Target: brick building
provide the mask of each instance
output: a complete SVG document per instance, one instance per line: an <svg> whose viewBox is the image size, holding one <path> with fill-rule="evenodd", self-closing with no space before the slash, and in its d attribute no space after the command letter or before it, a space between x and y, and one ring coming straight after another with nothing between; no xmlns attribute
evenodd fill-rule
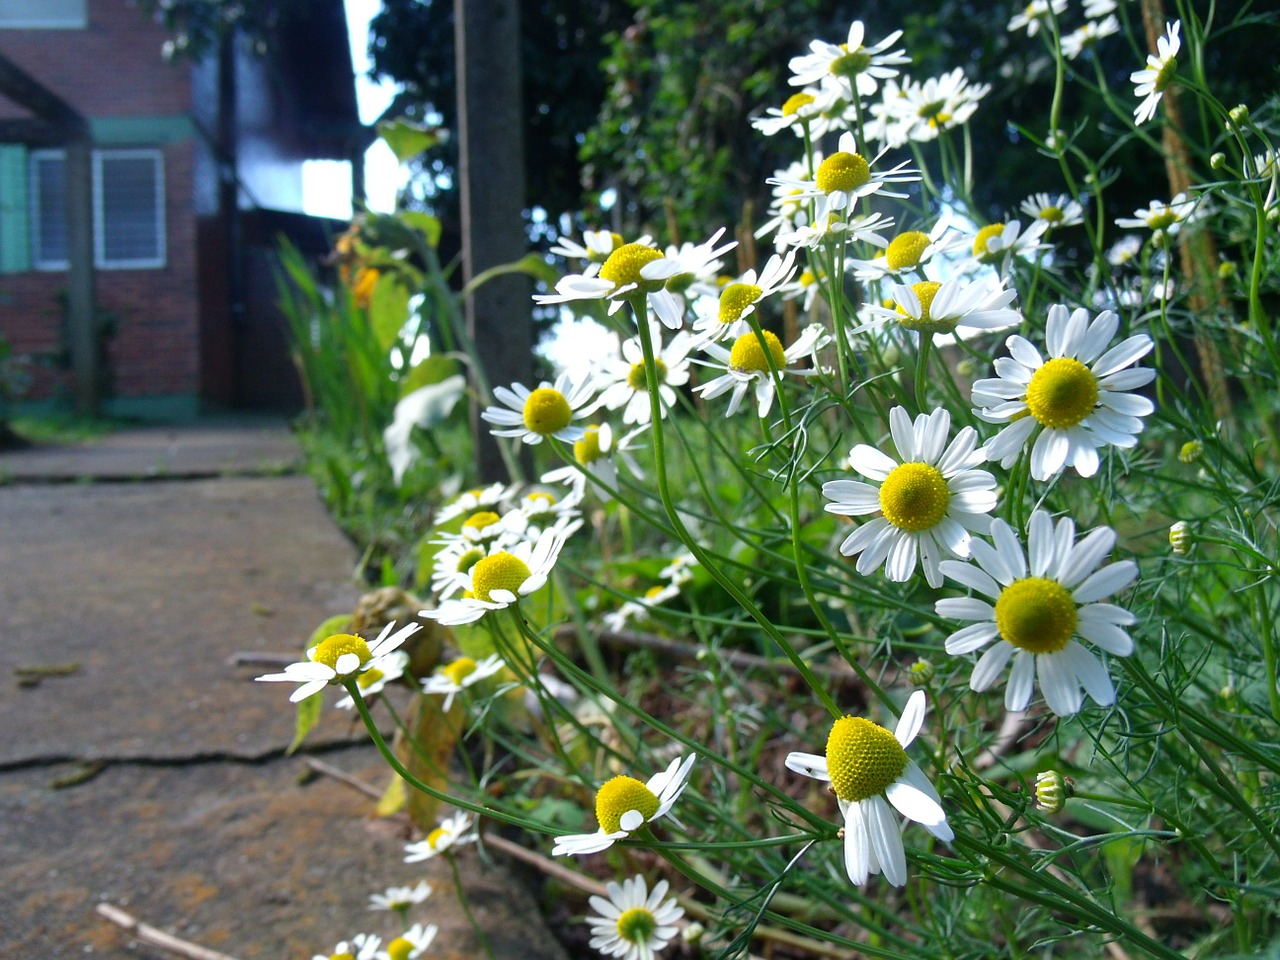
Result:
<svg viewBox="0 0 1280 960"><path fill-rule="evenodd" d="M302 162L311 159L357 160L369 140L358 120L342 0L312 0L270 38L262 56L234 36L197 63L168 63L160 55L167 33L129 0L0 0L0 55L85 119L91 141L93 280L107 411L144 416L188 416L209 408L292 408L299 393L275 299L271 257L280 233L319 253L337 225L302 216ZM0 94L0 329L16 351L40 358L30 399L64 404L70 394L67 311L69 253L67 144L25 104Z"/></svg>

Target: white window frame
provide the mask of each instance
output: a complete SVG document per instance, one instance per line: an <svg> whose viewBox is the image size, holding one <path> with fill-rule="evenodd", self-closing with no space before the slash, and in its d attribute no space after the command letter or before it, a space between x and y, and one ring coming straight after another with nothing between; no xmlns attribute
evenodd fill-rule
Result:
<svg viewBox="0 0 1280 960"><path fill-rule="evenodd" d="M167 241L165 195L165 168L163 151L152 148L92 150L91 169L93 200L93 232L95 268L101 270L163 269L167 264ZM105 220L103 212L103 186L102 163L104 159L150 159L154 162L157 257L126 260L107 260L105 252ZM41 179L36 172L38 159L60 157L65 163L66 151L57 149L31 151L29 155L29 184L31 259L32 269L39 271L63 271L69 269L69 261L40 260L41 245L39 212Z"/></svg>
<svg viewBox="0 0 1280 960"><path fill-rule="evenodd" d="M73 13L60 17L24 12L7 12L0 7L0 29L83 29L88 27L88 0L80 0L77 13ZM41 0L25 0L26 7L39 6ZM12 2L6 6L13 6Z"/></svg>

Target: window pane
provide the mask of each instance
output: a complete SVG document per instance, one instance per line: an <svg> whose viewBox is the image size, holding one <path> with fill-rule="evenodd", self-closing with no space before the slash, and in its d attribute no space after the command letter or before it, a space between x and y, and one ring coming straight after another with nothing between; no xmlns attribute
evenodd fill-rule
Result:
<svg viewBox="0 0 1280 960"><path fill-rule="evenodd" d="M33 156L33 178L35 209L36 242L35 257L38 266L64 266L68 258L67 225L67 209L65 160L63 155L46 155Z"/></svg>
<svg viewBox="0 0 1280 960"><path fill-rule="evenodd" d="M87 25L86 10L86 0L0 0L0 28L82 28Z"/></svg>
<svg viewBox="0 0 1280 960"><path fill-rule="evenodd" d="M155 262L163 259L160 234L160 212L158 198L158 158L154 156L139 156L120 157L107 154L100 157L102 233L102 246L100 255L104 263L131 262Z"/></svg>

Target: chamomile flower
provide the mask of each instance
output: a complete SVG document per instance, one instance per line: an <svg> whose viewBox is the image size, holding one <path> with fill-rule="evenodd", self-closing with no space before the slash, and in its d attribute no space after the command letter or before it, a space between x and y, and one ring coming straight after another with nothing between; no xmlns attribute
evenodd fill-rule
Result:
<svg viewBox="0 0 1280 960"><path fill-rule="evenodd" d="M375 960L381 941L380 936L362 934L357 934L349 941L342 941L337 944L331 954L319 954L313 955L312 960Z"/></svg>
<svg viewBox="0 0 1280 960"><path fill-rule="evenodd" d="M680 265L670 261L646 240L617 245L599 268L584 274L566 276L556 283L555 294L535 295L533 300L540 305L556 304L580 300L608 300L610 316L621 309L629 296L642 293L646 295L665 324L678 327L680 321L672 322L672 312L678 314L681 307L664 289L667 280L680 272Z"/></svg>
<svg viewBox="0 0 1280 960"><path fill-rule="evenodd" d="M705 314L696 321L693 328L695 334L717 340L740 336L751 329L747 317L755 311L758 304L779 291L790 281L795 272L795 249L783 255L773 254L758 275L755 269L749 269L737 280L724 286L720 295L717 313Z"/></svg>
<svg viewBox="0 0 1280 960"><path fill-rule="evenodd" d="M974 235L972 250L972 267L992 266L1002 278L1007 277L1014 258L1027 259L1047 249L1048 245L1040 242L1049 225L1047 221L1037 217L1024 231L1020 220L991 224L982 228Z"/></svg>
<svg viewBox="0 0 1280 960"><path fill-rule="evenodd" d="M821 324L811 324L805 328L795 342L784 350L778 337L769 330L761 330L762 337L751 330L736 339L730 350L711 342L703 348L713 359L709 361L699 361L724 373L696 387L695 392L709 400L726 393L731 394L725 417L732 416L740 407L748 391L754 389L758 416L765 417L771 408L776 391L774 376L769 363L770 357L779 375L813 376L818 370L796 366L804 358L812 359L831 339Z"/></svg>
<svg viewBox="0 0 1280 960"><path fill-rule="evenodd" d="M457 694L483 680L493 676L504 669L505 664L500 656L493 654L478 661L466 656L460 656L449 663L440 667L429 677L422 681L423 693L442 695L446 698L441 708L447 712L451 707L454 699Z"/></svg>
<svg viewBox="0 0 1280 960"><path fill-rule="evenodd" d="M620 884L611 881L607 886L608 898L594 895L588 901L599 916L586 918L592 934L589 945L605 956L631 960L653 960L678 933L677 923L685 913L673 898L666 898L669 885L665 879L659 881L649 893L643 876L636 875Z"/></svg>
<svg viewBox="0 0 1280 960"><path fill-rule="evenodd" d="M625 629L628 624L648 619L653 609L680 595L679 587L673 583L662 585L656 585L645 592L642 598L625 601L617 610L605 615L601 620L610 631L619 632Z"/></svg>
<svg viewBox="0 0 1280 960"><path fill-rule="evenodd" d="M1074 60L1087 50L1091 49L1103 38L1120 33L1120 22L1113 13L1097 20L1088 20L1078 28L1063 36L1062 41L1062 50L1067 59Z"/></svg>
<svg viewBox="0 0 1280 960"><path fill-rule="evenodd" d="M557 836L551 855L583 855L598 852L667 814L685 788L697 754L691 754L687 757L674 759L666 769L654 775L645 783L626 775L616 776L604 783L597 792L595 807L599 828L595 833Z"/></svg>
<svg viewBox="0 0 1280 960"><path fill-rule="evenodd" d="M406 863L421 862L449 852L453 848L478 841L478 833L473 829L470 815L461 811L446 818L422 840L405 846L406 855L404 859Z"/></svg>
<svg viewBox="0 0 1280 960"><path fill-rule="evenodd" d="M518 437L528 444L537 445L550 436L570 443L583 437L583 429L572 422L587 415L593 391L589 378L576 383L567 372L559 374L553 385L545 381L532 391L517 382L510 389L500 386L494 389L494 395L505 406L491 405L481 413L481 418L495 426L491 431L495 436Z"/></svg>
<svg viewBox="0 0 1280 960"><path fill-rule="evenodd" d="M388 887L384 892L370 895L369 909L377 911L385 910L398 912L402 913L412 907L424 902L433 892L432 887L424 881L420 881L415 887L401 886Z"/></svg>
<svg viewBox="0 0 1280 960"><path fill-rule="evenodd" d="M453 538L442 544L433 558L431 586L433 594L441 600L447 599L467 588L469 584L469 573L474 564L490 552L503 549L514 543L497 543L492 549L458 538Z"/></svg>
<svg viewBox="0 0 1280 960"><path fill-rule="evenodd" d="M562 237L549 249L549 253L573 260L585 261L588 265L585 275L592 276L599 272L599 268L613 251L625 242L621 235L605 230L598 231L584 231L582 245L566 236Z"/></svg>
<svg viewBox="0 0 1280 960"><path fill-rule="evenodd" d="M505 608L539 589L545 584L568 537L580 527L582 521L576 520L566 526L554 526L542 532L536 540L524 540L509 549L490 553L475 562L464 576L463 583L464 595L459 599L443 599L436 609L421 611L421 615L446 625L454 625L476 621L491 611Z"/></svg>
<svg viewBox="0 0 1280 960"><path fill-rule="evenodd" d="M1142 99L1134 113L1135 123L1140 125L1153 118L1162 95L1176 73L1177 67L1176 57L1181 48L1180 31L1180 21L1166 24L1166 35L1157 39L1157 53L1147 55L1146 67L1131 74L1130 79L1135 85L1135 95Z"/></svg>
<svg viewBox="0 0 1280 960"><path fill-rule="evenodd" d="M840 211L833 211L817 219L812 225L799 227L787 235L779 234L776 243L812 249L829 244L843 245L864 242L883 249L889 242L881 236L881 231L891 229L895 221L877 211L866 215L847 217Z"/></svg>
<svg viewBox="0 0 1280 960"><path fill-rule="evenodd" d="M388 622L372 645L358 636L350 634L334 634L307 650L308 660L287 665L282 673L259 676L254 680L272 682L293 682L301 685L290 696L290 702L298 702L318 692L330 684L343 684L347 679L357 677L376 661L397 648L421 628L421 624L410 623L395 631L394 624Z"/></svg>
<svg viewBox="0 0 1280 960"><path fill-rule="evenodd" d="M527 493L503 517L503 524L518 538L536 539L547 528L567 525L581 516L579 506L583 492L579 489L572 490L562 498L545 489L534 489Z"/></svg>
<svg viewBox="0 0 1280 960"><path fill-rule="evenodd" d="M1011 18L1007 26L1009 33L1025 29L1028 37L1035 36L1041 28L1063 13L1067 6L1067 0L1032 0L1025 7Z"/></svg>
<svg viewBox="0 0 1280 960"><path fill-rule="evenodd" d="M399 936L389 941L385 949L378 952L376 960L416 960L428 950L438 933L438 926L434 924L415 924Z"/></svg>
<svg viewBox="0 0 1280 960"><path fill-rule="evenodd" d="M658 574L659 578L678 586L688 582L694 578L692 568L699 565L697 558L692 552L685 551L676 555Z"/></svg>
<svg viewBox="0 0 1280 960"><path fill-rule="evenodd" d="M952 336L964 339L983 331L1005 329L1021 322L1020 312L1010 306L1016 295L1016 290L1006 289L1002 284L956 279L943 282L921 281L910 285L898 284L893 287L893 307L887 307L871 304L866 308L870 320L850 330L851 335L882 327L891 322L905 330L934 337L935 342L943 342L944 338Z"/></svg>
<svg viewBox="0 0 1280 960"><path fill-rule="evenodd" d="M668 329L679 330L683 325L685 303L691 299L702 296L714 296L718 294L717 278L725 265L721 257L739 245L735 239L721 245L719 241L726 231L722 226L707 240L698 244L686 242L678 246L667 246L664 260L642 270L642 276L647 276L646 270L661 268L666 278L661 299L651 294L650 301L655 313ZM668 297L678 308L673 312L668 305Z"/></svg>
<svg viewBox="0 0 1280 960"><path fill-rule="evenodd" d="M1153 201L1145 208L1137 210L1132 218L1116 218L1116 225L1123 228L1150 229L1155 241L1159 242L1168 237L1176 236L1184 226L1195 222L1204 216L1204 212L1196 198L1188 198L1187 193L1179 193L1167 203L1160 201Z"/></svg>
<svg viewBox="0 0 1280 960"><path fill-rule="evenodd" d="M1066 195L1052 196L1046 193L1037 193L1023 200L1020 206L1021 211L1031 218L1033 222L1044 222L1046 231L1062 227L1083 224L1083 206Z"/></svg>
<svg viewBox="0 0 1280 960"><path fill-rule="evenodd" d="M1094 20L1111 15L1117 8L1116 0L1083 0L1083 12L1085 17Z"/></svg>
<svg viewBox="0 0 1280 960"><path fill-rule="evenodd" d="M820 111L821 105L814 93L806 89L794 94L787 99L780 108L772 107L766 108L765 116L753 118L750 122L754 128L766 136L773 136L789 128L798 136L802 136L811 119Z"/></svg>
<svg viewBox="0 0 1280 960"><path fill-rule="evenodd" d="M938 565L943 558L968 557L972 531L985 532L991 524L987 514L997 505L996 480L989 472L973 469L986 458L978 447L975 428L965 427L947 444L951 415L943 407L917 417L913 423L904 407L894 407L890 412L890 428L899 461L870 445L860 444L852 449L848 462L855 471L878 484L852 480L828 481L822 487L826 512L844 516L879 516L857 527L840 546L842 556L858 556L857 571L865 576L883 564L887 578L897 583L909 580L919 562L931 587L938 588L943 581Z"/></svg>
<svg viewBox="0 0 1280 960"><path fill-rule="evenodd" d="M542 475L542 483L568 483L580 497L585 492L588 480L587 471L590 471L592 488L603 501L613 500L613 491L618 489L618 463L622 461L635 476L644 476L628 449L635 438L649 429L648 425L640 426L619 438L613 435L613 429L606 423L589 425L586 434L572 446L574 463L548 471Z"/></svg>
<svg viewBox="0 0 1280 960"><path fill-rule="evenodd" d="M1049 709L1061 717L1076 713L1084 703L1082 690L1103 707L1115 702L1114 688L1105 666L1074 638L1079 637L1118 657L1131 655L1134 642L1122 628L1136 623L1135 615L1111 603L1099 602L1127 587L1137 577L1138 567L1129 559L1099 566L1115 545L1116 533L1108 527L1096 528L1077 541L1075 525L1069 518L1058 519L1056 526L1047 512L1037 509L1030 518L1026 554L1010 526L999 518L992 523L992 545L976 540L972 550L975 563L943 562L943 574L995 602L975 597L942 599L934 605L939 616L977 622L953 632L944 642L947 653L960 656L991 645L974 666L969 686L979 692L989 689L1012 657L1013 664L1005 694L1006 710L1026 710L1037 678Z"/></svg>
<svg viewBox="0 0 1280 960"><path fill-rule="evenodd" d="M386 685L402 677L410 662L410 656L405 650L396 649L370 661L365 670L356 676L356 683L365 701L369 700L384 689ZM353 699L349 694L334 705L340 709L352 709L355 705Z"/></svg>
<svg viewBox="0 0 1280 960"><path fill-rule="evenodd" d="M435 522L438 526L460 515L470 515L482 510L501 512L500 505L511 498L515 488L497 481L486 487L469 490L459 495L447 505L439 510L435 517Z"/></svg>
<svg viewBox="0 0 1280 960"><path fill-rule="evenodd" d="M875 96L881 80L899 75L898 66L909 63L910 59L903 51L891 49L903 34L901 30L894 31L877 43L869 46L865 44L865 29L862 21L852 21L845 43L833 44L819 40L811 41L809 54L792 58L788 65L793 74L789 81L792 86L806 86L817 83L836 87L845 99L852 100L855 95L862 98Z"/></svg>
<svg viewBox="0 0 1280 960"><path fill-rule="evenodd" d="M789 753L785 762L789 770L830 783L844 819L843 839L845 868L851 882L862 886L870 876L882 872L891 885L904 886L908 873L899 823L893 809L908 819L922 824L933 836L945 842L955 838L941 805L941 798L921 769L905 752L921 729L926 709L925 693L918 690L911 695L893 732L865 718L846 716L836 719L828 737L825 756L798 752Z"/></svg>
<svg viewBox="0 0 1280 960"><path fill-rule="evenodd" d="M968 243L965 237L953 229L944 221L939 221L928 234L914 230L901 232L889 242L883 253L870 260L852 260L848 263L854 270L856 278L865 282L917 273L936 256L944 255Z"/></svg>
<svg viewBox="0 0 1280 960"><path fill-rule="evenodd" d="M901 146L908 142L926 142L936 139L941 132L963 125L977 109L978 103L992 90L989 84L970 85L962 68L957 67L949 73L920 82L904 77L901 83L891 80L886 82L881 101L870 106L872 120L866 124L866 134L889 148Z"/></svg>
<svg viewBox="0 0 1280 960"><path fill-rule="evenodd" d="M1149 399L1128 392L1154 380L1155 372L1149 369L1125 369L1152 350L1154 342L1146 335L1134 335L1107 349L1120 324L1116 314L1106 310L1090 321L1087 310L1079 308L1069 314L1065 306L1055 305L1049 309L1046 330L1047 361L1029 341L1018 335L1010 336L1006 342L1012 356L995 360L996 378L979 380L973 384L972 399L983 421L1009 424L985 444L988 458L1010 469L1034 434L1038 433L1031 454L1031 477L1044 482L1070 465L1083 477L1094 476L1099 466L1098 448L1108 445L1129 448L1136 445L1143 418L1155 410Z"/></svg>
<svg viewBox="0 0 1280 960"><path fill-rule="evenodd" d="M648 424L651 420L651 406L647 375L640 337L626 339L621 345L621 355L603 366L595 386L601 390L598 404L610 410L623 409L623 424ZM649 325L651 342L661 347L655 354L655 375L663 417L677 399L676 388L685 385L689 378L689 355L697 341L686 331L678 331L665 346L661 346L661 326L651 321Z"/></svg>
<svg viewBox="0 0 1280 960"><path fill-rule="evenodd" d="M851 210L858 200L877 194L894 197L906 195L885 190L888 184L914 182L920 179L919 172L908 167L908 161L903 161L886 171L874 171L873 167L883 156L884 150L869 161L860 153L852 131L845 131L839 139L837 151L826 157L816 168L812 177L790 181L772 180L768 182L798 190L797 198L817 198L816 220L821 220L834 211Z"/></svg>

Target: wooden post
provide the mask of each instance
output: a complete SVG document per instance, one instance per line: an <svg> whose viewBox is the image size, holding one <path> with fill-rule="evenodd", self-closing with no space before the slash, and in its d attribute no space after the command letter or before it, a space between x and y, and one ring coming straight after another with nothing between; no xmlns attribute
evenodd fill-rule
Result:
<svg viewBox="0 0 1280 960"><path fill-rule="evenodd" d="M468 280L489 268L518 260L528 250L524 227L524 158L519 16L518 0L455 0L455 30L461 214L464 278ZM507 275L483 284L465 303L467 330L479 353L490 385L527 382L532 370L531 284L520 275ZM485 482L507 479L507 471L487 424L478 417L483 405L472 402L471 421L479 479Z"/></svg>

